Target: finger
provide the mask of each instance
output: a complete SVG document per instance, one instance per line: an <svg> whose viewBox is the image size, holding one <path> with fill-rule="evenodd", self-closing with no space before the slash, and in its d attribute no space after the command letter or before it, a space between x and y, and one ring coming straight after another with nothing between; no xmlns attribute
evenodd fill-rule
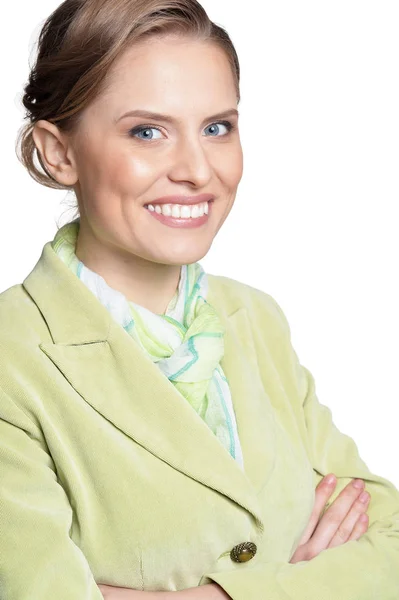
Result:
<svg viewBox="0 0 399 600"><path fill-rule="evenodd" d="M337 481L335 475L329 474L323 478L316 488L315 493L315 500L312 513L306 528L298 545L302 545L307 543L313 533L328 500L336 487ZM332 478L330 484L329 481L330 477Z"/></svg>
<svg viewBox="0 0 399 600"><path fill-rule="evenodd" d="M347 516L343 520L327 548L332 548L341 545L350 539L349 538L359 518L367 509L370 500L370 496L367 492L363 492L355 501ZM359 499L365 496L365 502Z"/></svg>
<svg viewBox="0 0 399 600"><path fill-rule="evenodd" d="M349 541L353 540L357 540L368 530L369 524L369 517L367 513L363 513L359 518L348 540Z"/></svg>
<svg viewBox="0 0 399 600"><path fill-rule="evenodd" d="M352 480L340 493L332 504L322 516L316 528L311 540L311 545L320 551L327 548L329 543L335 535L340 525L349 512L353 504L362 492L364 487L364 482L360 480ZM354 485L357 481L361 481L363 488L359 488Z"/></svg>

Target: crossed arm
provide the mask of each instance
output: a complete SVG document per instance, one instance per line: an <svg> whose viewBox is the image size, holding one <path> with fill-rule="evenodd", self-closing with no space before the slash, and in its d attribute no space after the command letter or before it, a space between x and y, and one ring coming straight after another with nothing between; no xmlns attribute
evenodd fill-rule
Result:
<svg viewBox="0 0 399 600"><path fill-rule="evenodd" d="M351 481L341 492L330 506L326 509L327 503L336 488L337 480L333 474L328 474L316 487L314 507L307 526L295 552L290 561L293 564L303 561L310 560L324 550L338 546L352 540L357 540L367 531L368 525L367 510L371 496L364 491L364 482L359 479ZM176 594L183 600L226 600L232 598L219 585L213 583L176 592L155 592L137 591L132 589L103 585L98 586L105 600L168 600L173 593L173 598L177 600Z"/></svg>
<svg viewBox="0 0 399 600"><path fill-rule="evenodd" d="M104 600L189 600L231 600L231 598L219 585L214 583L175 592L163 591L159 592L143 591L138 591L126 588L121 588L103 585L98 586L103 595Z"/></svg>

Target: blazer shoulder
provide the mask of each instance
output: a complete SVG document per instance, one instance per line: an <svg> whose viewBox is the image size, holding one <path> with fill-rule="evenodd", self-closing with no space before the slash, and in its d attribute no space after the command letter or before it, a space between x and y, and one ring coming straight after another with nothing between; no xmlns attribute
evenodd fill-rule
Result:
<svg viewBox="0 0 399 600"><path fill-rule="evenodd" d="M10 345L8 344L16 345L20 344L25 347L31 341L37 344L43 341L49 341L51 338L46 323L42 314L37 306L22 284L16 284L0 293L0 347Z"/></svg>
<svg viewBox="0 0 399 600"><path fill-rule="evenodd" d="M285 329L286 333L290 333L290 328L286 317L280 305L272 295L262 290L241 281L225 276L209 274L208 276L210 280L210 284L214 287L217 294L222 295L224 300L231 306L235 306L238 309L244 306L247 310L250 318L261 319L267 318L277 321Z"/></svg>
<svg viewBox="0 0 399 600"><path fill-rule="evenodd" d="M16 284L0 293L0 333L8 329L7 325L10 325L16 321L18 321L31 311L36 306L33 301L24 288L22 284Z"/></svg>

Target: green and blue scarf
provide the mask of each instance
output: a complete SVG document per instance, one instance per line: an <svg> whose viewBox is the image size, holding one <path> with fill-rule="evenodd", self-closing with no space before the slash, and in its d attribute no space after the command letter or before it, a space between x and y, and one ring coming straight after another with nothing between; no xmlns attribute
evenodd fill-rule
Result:
<svg viewBox="0 0 399 600"><path fill-rule="evenodd" d="M80 222L79 218L60 228L53 239L52 248L60 258L77 276L107 309L113 317L161 370L209 427L225 448L242 467L243 460L229 385L220 365L224 352L224 329L216 312L206 300L208 287L207 276L201 265L197 263L182 265L178 287L164 314L157 314L129 300L120 292L110 287L102 277L84 265L75 254Z"/></svg>

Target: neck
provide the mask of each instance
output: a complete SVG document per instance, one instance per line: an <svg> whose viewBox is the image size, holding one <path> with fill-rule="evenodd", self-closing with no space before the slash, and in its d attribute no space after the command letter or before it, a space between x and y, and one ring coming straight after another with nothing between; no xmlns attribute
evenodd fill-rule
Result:
<svg viewBox="0 0 399 600"><path fill-rule="evenodd" d="M88 235L80 226L75 252L78 258L84 265L104 278L109 286L121 292L128 300L140 305L157 314L164 314L168 305L175 293L179 282L181 265L168 265L152 262L135 255L125 252L117 247L100 243L94 236Z"/></svg>

